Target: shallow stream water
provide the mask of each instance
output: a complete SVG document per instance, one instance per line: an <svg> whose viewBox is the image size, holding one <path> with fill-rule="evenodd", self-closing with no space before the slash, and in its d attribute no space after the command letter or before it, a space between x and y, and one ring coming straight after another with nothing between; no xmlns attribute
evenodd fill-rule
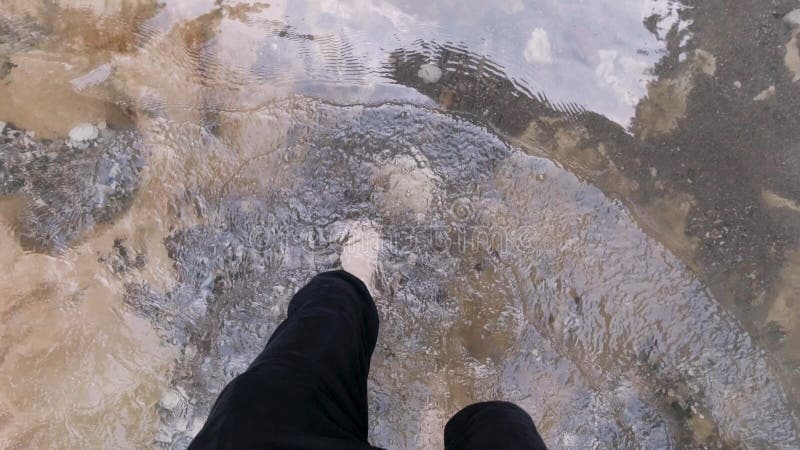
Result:
<svg viewBox="0 0 800 450"><path fill-rule="evenodd" d="M219 390L254 359L283 317L292 294L317 272L353 264L368 273L382 322L369 382L371 443L388 448L441 448L443 425L454 412L476 400L503 399L517 402L531 414L550 448L800 448L800 176L800 54L797 30L782 20L794 2L744 2L736 8L705 2L636 0L584 2L505 0L498 2L303 1L261 3L171 0L0 0L0 365L0 448L184 448L201 426Z"/></svg>

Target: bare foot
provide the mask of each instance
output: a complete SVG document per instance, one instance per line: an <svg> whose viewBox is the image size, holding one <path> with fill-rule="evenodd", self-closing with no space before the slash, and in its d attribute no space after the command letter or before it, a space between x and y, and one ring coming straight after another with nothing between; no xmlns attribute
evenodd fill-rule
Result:
<svg viewBox="0 0 800 450"><path fill-rule="evenodd" d="M378 256L383 244L377 224L371 221L365 220L353 222L348 226L348 237L343 249L340 259L343 269L361 279L367 286L371 294L375 292L374 278L378 263Z"/></svg>

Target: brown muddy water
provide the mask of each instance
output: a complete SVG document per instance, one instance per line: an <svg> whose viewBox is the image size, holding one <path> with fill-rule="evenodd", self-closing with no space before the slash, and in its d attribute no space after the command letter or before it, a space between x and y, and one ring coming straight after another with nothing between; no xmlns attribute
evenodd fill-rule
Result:
<svg viewBox="0 0 800 450"><path fill-rule="evenodd" d="M492 399L514 400L531 414L551 448L800 448L800 14L796 0L717 2L651 0L454 2L335 0L253 3L219 0L0 0L0 448L184 448L201 426L220 388L247 366L282 319L292 293L319 271L343 266L369 279L383 321L369 382L371 443L393 449L441 448L444 422L470 402Z"/></svg>

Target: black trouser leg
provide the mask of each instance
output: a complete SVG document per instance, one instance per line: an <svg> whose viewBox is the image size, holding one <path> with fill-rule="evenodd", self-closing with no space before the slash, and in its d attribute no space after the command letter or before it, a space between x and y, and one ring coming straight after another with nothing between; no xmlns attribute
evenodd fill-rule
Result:
<svg viewBox="0 0 800 450"><path fill-rule="evenodd" d="M376 344L379 321L373 300L364 284L354 276L343 271L319 274L295 295L290 304L287 319L277 328L263 351L246 371L231 382L219 396L204 427L191 444L191 449L212 448L242 449L247 448L352 448L367 447L368 422L367 381L371 357Z"/></svg>
<svg viewBox="0 0 800 450"><path fill-rule="evenodd" d="M463 409L450 419L445 428L444 438L446 450L458 450L462 449L479 450L525 450L529 449L538 450L547 450L530 416L518 406L507 402L486 402L471 405Z"/></svg>

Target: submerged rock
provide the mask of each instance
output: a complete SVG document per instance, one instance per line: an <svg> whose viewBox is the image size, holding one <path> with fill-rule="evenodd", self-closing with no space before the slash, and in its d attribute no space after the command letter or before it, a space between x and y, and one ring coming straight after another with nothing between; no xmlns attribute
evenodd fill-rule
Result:
<svg viewBox="0 0 800 450"><path fill-rule="evenodd" d="M21 194L27 199L23 214L21 236L26 247L51 252L62 250L94 228L96 224L109 221L128 208L137 189L142 165L142 142L138 132L109 130L101 135L95 126L88 124L75 134L75 138L95 141L91 147L77 148L66 143L36 140L20 130L8 127L0 138L0 195Z"/></svg>
<svg viewBox="0 0 800 450"><path fill-rule="evenodd" d="M75 143L79 143L96 140L99 136L99 129L91 123L82 123L72 128L69 133L69 137L71 141Z"/></svg>
<svg viewBox="0 0 800 450"><path fill-rule="evenodd" d="M438 82L441 78L442 74L442 70L437 66L433 64L423 64L420 68L418 72L418 76L422 79L424 83L429 84Z"/></svg>
<svg viewBox="0 0 800 450"><path fill-rule="evenodd" d="M765 89L753 98L754 101L765 101L770 99L774 97L776 93L776 89L774 85L771 85L771 86Z"/></svg>
<svg viewBox="0 0 800 450"><path fill-rule="evenodd" d="M800 9L796 9L786 14L783 18L784 23L788 26L792 28L796 28L800 27Z"/></svg>
<svg viewBox="0 0 800 450"><path fill-rule="evenodd" d="M113 68L111 64L103 64L83 75L70 81L73 87L78 91L82 91L88 88L99 85L107 80L111 75L113 71Z"/></svg>

